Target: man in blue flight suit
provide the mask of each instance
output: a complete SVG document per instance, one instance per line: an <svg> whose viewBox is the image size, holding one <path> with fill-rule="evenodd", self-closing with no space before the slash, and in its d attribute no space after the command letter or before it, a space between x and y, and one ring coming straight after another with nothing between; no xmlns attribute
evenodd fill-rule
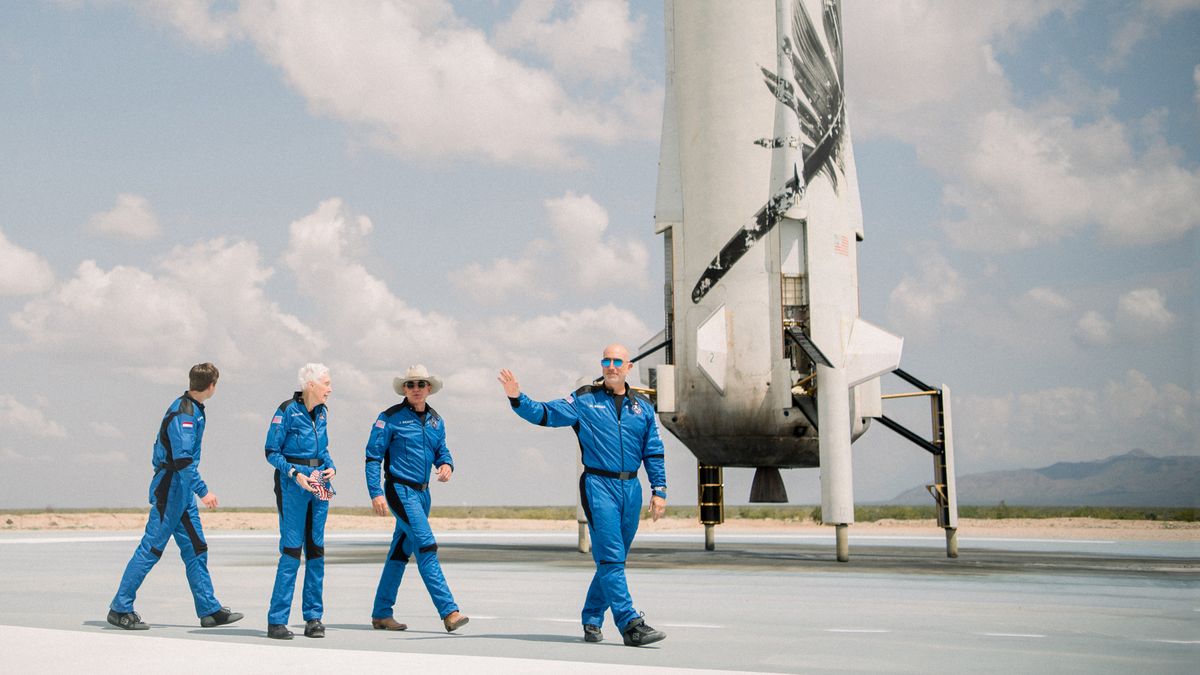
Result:
<svg viewBox="0 0 1200 675"><path fill-rule="evenodd" d="M603 382L582 387L565 398L547 402L538 402L521 393L519 383L510 370L501 370L498 378L516 414L531 423L552 427L571 426L577 435L585 468L580 480L580 499L587 516L596 570L581 613L585 642L601 642L604 611L610 610L627 646L644 646L664 639L667 635L648 626L633 607L625 575L625 562L639 523L642 490L637 475L639 465L644 463L652 490L649 509L655 521L665 512L666 490L664 451L655 420L655 412L649 401L626 385L626 377L631 367L627 348L615 343L606 348L601 359Z"/></svg>
<svg viewBox="0 0 1200 675"><path fill-rule="evenodd" d="M377 589L372 614L373 629L404 631L408 626L393 619L393 606L409 558L415 550L419 571L446 630L452 632L470 621L460 612L445 581L437 555L437 545L428 521L431 502L428 485L431 467L435 469L439 483L449 481L453 471L453 460L445 442L446 432L444 420L425 400L441 389L441 381L420 364L409 367L404 377L393 378L393 389L405 400L380 413L372 429L366 448L366 483L375 513L384 517L390 508L396 520L392 542ZM386 478L381 489L381 469Z"/></svg>
<svg viewBox="0 0 1200 675"><path fill-rule="evenodd" d="M302 607L306 638L324 638L322 589L324 569L324 528L328 511L328 502L318 497L316 487L310 484L309 475L316 469L327 482L334 477L336 470L328 450L326 402L332 390L329 369L322 364L308 363L298 371L302 389L279 405L272 418L265 444L266 459L275 468L274 481L280 531L280 555L268 615L268 637L275 639L292 639L293 633L287 628L302 553L305 561Z"/></svg>
<svg viewBox="0 0 1200 675"><path fill-rule="evenodd" d="M214 395L219 372L212 363L202 363L192 367L189 373L189 390L172 402L164 416L154 447L152 461L155 473L150 485L149 498L152 505L144 535L125 570L107 616L108 623L129 630L145 630L149 628L133 609L137 591L149 571L161 557L166 543L173 535L183 560L196 611L203 627L212 627L232 623L243 618L243 614L231 611L216 600L207 566L207 548L195 500L197 496L210 510L218 507L217 497L209 491L198 470L206 418L204 402Z"/></svg>

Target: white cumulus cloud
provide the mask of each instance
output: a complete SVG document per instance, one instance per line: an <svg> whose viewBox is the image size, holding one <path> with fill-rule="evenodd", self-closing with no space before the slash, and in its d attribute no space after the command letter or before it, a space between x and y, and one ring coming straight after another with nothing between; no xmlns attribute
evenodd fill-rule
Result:
<svg viewBox="0 0 1200 675"><path fill-rule="evenodd" d="M994 397L967 395L955 404L956 436L959 448L970 448L975 464L984 464L989 469L1044 466L1060 461L1091 461L1141 448L1157 455L1195 455L1200 447L1197 429L1192 420L1200 410L1200 397L1172 383L1155 384L1140 371L1131 369L1120 378L1110 380L1098 389L1074 386L1057 387Z"/></svg>
<svg viewBox="0 0 1200 675"><path fill-rule="evenodd" d="M27 405L11 395L5 394L0 396L0 430L5 431L4 436L10 436L15 433L42 438L63 439L68 437L67 430L59 423L50 418L42 409Z"/></svg>
<svg viewBox="0 0 1200 675"><path fill-rule="evenodd" d="M1135 47L1141 42L1157 35L1159 27L1167 20L1182 12L1200 10L1200 0L1143 0L1123 7L1125 18L1114 32L1110 44L1110 53L1102 63L1102 67L1109 70L1116 69L1125 63Z"/></svg>
<svg viewBox="0 0 1200 675"><path fill-rule="evenodd" d="M556 0L523 0L509 20L494 31L497 47L505 50L524 49L544 56L560 76L604 81L629 76L632 72L632 49L644 29L644 19L631 17L629 4L624 0L574 0L569 3L570 14L559 19L554 15L560 3Z"/></svg>
<svg viewBox="0 0 1200 675"><path fill-rule="evenodd" d="M576 271L578 282L585 285L610 287L631 285L645 286L649 252L640 241L619 241L604 235L609 226L608 212L588 194L578 195L569 190L564 196L544 202L558 245L565 255L568 268Z"/></svg>
<svg viewBox="0 0 1200 675"><path fill-rule="evenodd" d="M118 426L108 421L93 421L90 426L92 432L96 437L111 439L119 439L124 437L125 435Z"/></svg>
<svg viewBox="0 0 1200 675"><path fill-rule="evenodd" d="M1102 346L1113 344L1135 344L1151 341L1167 333L1176 321L1176 316L1166 307L1166 299L1161 291L1155 288L1138 288L1118 296L1112 320L1098 310L1089 310L1078 320L1076 338L1085 345Z"/></svg>
<svg viewBox="0 0 1200 675"><path fill-rule="evenodd" d="M1106 345L1112 343L1112 323L1100 313L1094 310L1089 310L1077 321L1076 337L1084 344L1095 346Z"/></svg>
<svg viewBox="0 0 1200 675"><path fill-rule="evenodd" d="M1065 311L1071 309L1071 302L1066 298L1051 288L1043 287L1036 287L1028 291L1023 295L1022 300L1032 306L1055 311Z"/></svg>
<svg viewBox="0 0 1200 675"><path fill-rule="evenodd" d="M1053 244L1095 223L1106 240L1114 244L1135 245L1172 241L1200 224L1200 202L1193 197L1200 192L1200 172L1180 165L1153 124L1135 129L1108 116L1083 124L1066 115L1043 115L1036 111L1008 107L984 113L967 133L973 142L958 159L961 173L946 186L945 201L961 209L963 217L942 224L954 242L964 248L991 250L1021 249ZM1137 152L1135 140L1142 140L1148 149Z"/></svg>
<svg viewBox="0 0 1200 675"><path fill-rule="evenodd" d="M50 288L54 281L54 274L48 262L41 256L34 252L13 244L0 230L0 296L29 295L40 293Z"/></svg>
<svg viewBox="0 0 1200 675"><path fill-rule="evenodd" d="M944 255L931 245L923 244L917 247L923 250L919 255L923 262L919 274L906 274L889 295L888 313L894 323L903 331L926 334L938 325L944 312L964 297L966 291L965 284L959 273Z"/></svg>
<svg viewBox="0 0 1200 675"><path fill-rule="evenodd" d="M175 248L160 261L160 275L132 266L117 266L107 271L91 260L82 261L73 277L46 294L29 302L11 317L12 324L28 338L22 349L59 354L88 363L130 371L155 381L175 382L180 368L205 360L237 366L253 363L266 366L293 361L322 347L320 336L267 300L261 287L271 272L261 267L256 245L219 239Z"/></svg>
<svg viewBox="0 0 1200 675"><path fill-rule="evenodd" d="M1049 0L1017 3L947 3L934 0L916 0L904 3L843 3L846 44L858 46L846 49L846 83L856 138L864 140L876 135L941 140L940 145L923 145L927 151L953 144L954 137L946 123L965 111L973 116L1007 99L1007 83L994 55L996 47L1003 47L1035 26L1047 15L1074 3Z"/></svg>
<svg viewBox="0 0 1200 675"><path fill-rule="evenodd" d="M87 222L87 228L92 231L107 235L129 239L149 239L158 235L160 230L158 221L147 199L139 195L123 193L117 196L116 205L110 210L93 215Z"/></svg>
<svg viewBox="0 0 1200 675"><path fill-rule="evenodd" d="M1117 320L1124 328L1127 333L1133 337L1148 338L1156 337L1166 332L1175 321L1175 316L1167 309L1163 295L1157 288L1140 288L1124 294L1118 299L1116 315Z"/></svg>
<svg viewBox="0 0 1200 675"><path fill-rule="evenodd" d="M1193 74L1193 79L1195 87L1194 98L1199 110L1200 108L1200 64L1198 64L1194 67Z"/></svg>
<svg viewBox="0 0 1200 675"><path fill-rule="evenodd" d="M944 180L943 200L955 212L940 223L956 246L976 250L1005 251L1049 245L1093 227L1112 245L1146 245L1176 240L1200 224L1200 171L1183 162L1183 153L1168 144L1155 112L1140 120L1120 120L1111 112L1121 92L1085 83L1077 73L1049 64L1047 73L1062 83L1043 98L1021 102L997 55L1020 49L1021 42L1052 12L1073 13L1077 3L1048 1L1017 3L847 3L846 42L864 46L847 52L847 85L856 133L860 138L891 137L914 145L920 161L934 169ZM1179 8L1164 6L1141 13L1159 23Z"/></svg>
<svg viewBox="0 0 1200 675"><path fill-rule="evenodd" d="M33 300L11 317L13 324L27 335L31 348L69 353L78 358L130 364L143 364L148 360L180 363L198 350L201 338L207 327L207 320L197 300L180 287L163 281L138 268L121 266L104 271L93 260L86 260L79 265L73 278L63 283L47 296Z"/></svg>
<svg viewBox="0 0 1200 675"><path fill-rule="evenodd" d="M321 314L324 330L355 355L363 368L394 367L399 363L407 363L418 353L423 359L446 358L458 351L456 320L435 312L422 312L394 293L384 281L370 272L358 257L373 226L368 218L351 214L340 199L329 199L319 204L316 211L290 224L289 243L282 259L295 275L299 292L315 303Z"/></svg>
<svg viewBox="0 0 1200 675"><path fill-rule="evenodd" d="M571 88L576 79L524 63L493 44L486 33L458 16L449 2L438 0L395 2L381 0L339 3L305 0L292 2L246 1L234 11L221 11L214 2L198 3L193 0L179 7L157 2L146 10L150 16L174 26L198 43L213 48L237 39L250 41L265 59L279 68L285 80L305 98L313 112L342 120L371 144L403 156L483 159L502 164L561 165L580 162L574 143L613 143L630 138L653 138L658 125L647 126L640 112L628 109L619 86L605 92ZM571 60L604 53L629 53L639 25L620 4L580 5L567 21L553 30L574 32L584 53L571 57L564 46L539 46L564 68L578 64ZM521 8L527 19L513 21L504 32L520 43L526 30L539 33L545 18L534 5ZM636 88L655 90L638 80ZM622 19L612 18L623 9Z"/></svg>
<svg viewBox="0 0 1200 675"><path fill-rule="evenodd" d="M553 297L559 294L556 285L547 283L548 279L572 280L561 285L567 290L574 291L620 287L645 288L648 282L649 251L641 241L619 239L608 234L610 223L608 211L589 195L568 191L561 197L544 200L543 204L552 234L552 240L533 240L519 258L502 257L488 264L472 263L453 275L454 282L477 301L494 304L519 293L524 299Z"/></svg>
<svg viewBox="0 0 1200 675"><path fill-rule="evenodd" d="M488 263L472 263L453 274L453 280L460 289L467 293L477 302L484 304L497 304L511 297L522 297L526 299L549 298L553 295L544 283L543 260L548 248L545 242L537 239L528 249L523 257L517 258L499 257Z"/></svg>

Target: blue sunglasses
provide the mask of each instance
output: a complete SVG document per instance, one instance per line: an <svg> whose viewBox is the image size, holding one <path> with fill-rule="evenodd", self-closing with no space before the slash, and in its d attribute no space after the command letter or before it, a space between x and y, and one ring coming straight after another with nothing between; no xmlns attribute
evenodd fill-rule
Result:
<svg viewBox="0 0 1200 675"><path fill-rule="evenodd" d="M614 367L619 368L623 366L625 362L623 359L607 358L602 358L600 362L603 368Z"/></svg>

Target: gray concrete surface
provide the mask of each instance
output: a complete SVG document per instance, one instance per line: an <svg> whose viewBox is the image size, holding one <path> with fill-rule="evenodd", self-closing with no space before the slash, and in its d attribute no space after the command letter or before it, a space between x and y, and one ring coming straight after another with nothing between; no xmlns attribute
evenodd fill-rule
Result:
<svg viewBox="0 0 1200 675"><path fill-rule="evenodd" d="M505 532L440 534L440 552L449 585L472 622L459 634L446 634L412 564L397 603L397 618L411 625L406 633L388 633L369 629L371 603L387 541L376 534L331 534L327 542L325 640L267 641L265 614L277 559L274 533L209 533L210 567L220 601L248 615L232 627L200 629L173 543L140 591L136 608L153 629L138 633L119 631L104 623L107 607L138 533L29 533L0 534L0 573L5 589L0 609L0 655L17 672L147 672L136 664L222 667L219 672L287 672L307 663L329 671L387 665L476 672L600 672L677 669L767 672L1092 672L1193 673L1200 662L1200 573L1197 542L1159 543L1028 540L961 540L958 560L945 559L938 537L853 539L849 564L833 562L832 537L777 535L718 535L718 551L706 553L698 536L640 536L628 569L636 607L669 639L644 650L624 647L610 617L601 645L581 642L578 611L592 572L591 558L573 551L574 535ZM301 624L298 595L292 624Z"/></svg>

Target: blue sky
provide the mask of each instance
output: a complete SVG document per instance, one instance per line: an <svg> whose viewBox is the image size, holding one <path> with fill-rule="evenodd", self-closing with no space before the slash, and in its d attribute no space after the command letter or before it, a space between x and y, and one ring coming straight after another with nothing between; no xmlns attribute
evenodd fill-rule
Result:
<svg viewBox="0 0 1200 675"><path fill-rule="evenodd" d="M511 366L534 397L554 398L594 371L599 350L613 339L637 345L662 328L662 244L652 224L663 86L663 9L654 2L535 0L480 2L109 2L4 2L0 10L0 347L7 383L0 394L0 455L7 469L4 506L136 505L149 477L149 450L160 416L192 363L213 359L222 370L201 470L226 505L269 505L271 473L260 452L271 410L294 389L294 372L306 360L322 360L333 368L332 439L345 503L365 503L360 456L375 414L395 401L389 379L411 362L423 362L448 381L433 403L446 417L459 470L436 503L571 503L575 442L570 432L533 429L509 413L493 372ZM1200 1L846 4L846 78L866 230L859 252L863 316L906 338L903 368L954 391L959 473L1098 459L1139 447L1159 455L1198 454L1200 182ZM930 477L925 455L880 428L855 444L855 488L859 500L884 500ZM694 459L680 444L668 443L673 503L694 502ZM818 501L816 470L784 472L794 502ZM728 500L745 501L750 472L728 471ZM911 407L894 413L919 427L922 411Z"/></svg>

